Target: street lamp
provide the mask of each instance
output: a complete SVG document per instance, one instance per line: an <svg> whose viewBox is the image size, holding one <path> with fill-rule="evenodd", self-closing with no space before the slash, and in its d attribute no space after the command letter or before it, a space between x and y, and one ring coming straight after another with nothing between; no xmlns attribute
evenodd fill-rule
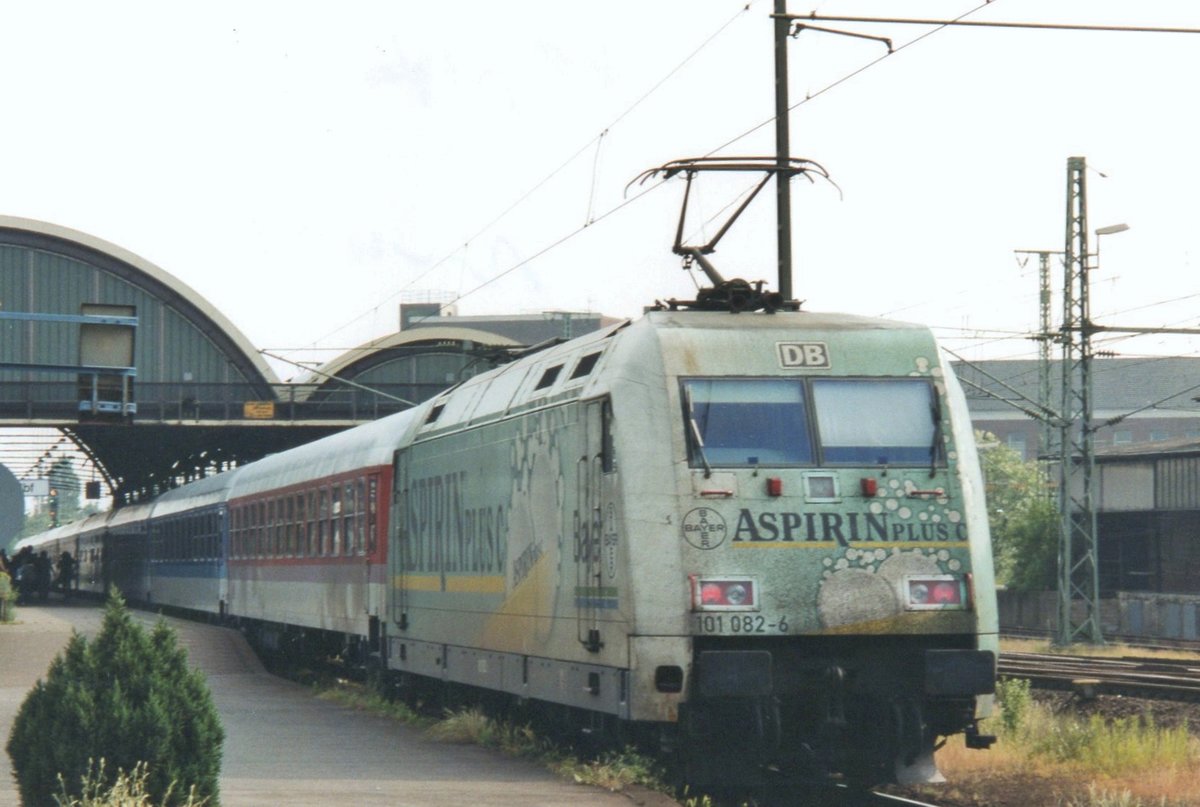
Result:
<svg viewBox="0 0 1200 807"><path fill-rule="evenodd" d="M1101 236L1119 233L1126 231L1130 229L1129 225L1125 223L1119 223L1098 228L1094 232L1096 239L1096 243L1095 262L1096 268L1099 268L1099 261L1101 241Z"/></svg>

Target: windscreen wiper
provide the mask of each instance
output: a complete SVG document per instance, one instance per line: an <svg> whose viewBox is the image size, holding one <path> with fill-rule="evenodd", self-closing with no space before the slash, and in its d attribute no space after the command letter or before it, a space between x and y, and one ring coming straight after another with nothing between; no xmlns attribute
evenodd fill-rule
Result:
<svg viewBox="0 0 1200 807"><path fill-rule="evenodd" d="M687 408L688 420L692 439L705 470L705 478L710 478L712 471L704 451L704 444L697 421L696 422L692 397L690 388L684 386L684 397Z"/></svg>
<svg viewBox="0 0 1200 807"><path fill-rule="evenodd" d="M935 477L940 459L944 462L946 454L943 431L942 410L941 401L936 388L930 387L932 398L930 408L934 426L932 442L930 449L930 478Z"/></svg>

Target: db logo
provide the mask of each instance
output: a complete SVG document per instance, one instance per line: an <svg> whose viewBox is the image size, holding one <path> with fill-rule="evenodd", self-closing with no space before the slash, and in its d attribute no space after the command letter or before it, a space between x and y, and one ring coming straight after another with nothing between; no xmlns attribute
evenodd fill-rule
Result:
<svg viewBox="0 0 1200 807"><path fill-rule="evenodd" d="M780 366L784 368L831 368L826 344L818 342L810 343L798 343L782 342L776 344Z"/></svg>
<svg viewBox="0 0 1200 807"><path fill-rule="evenodd" d="M697 508L688 512L684 517L682 524L683 535L689 544L698 549L704 550L713 549L719 546L724 542L727 532L726 522L718 512L710 508Z"/></svg>

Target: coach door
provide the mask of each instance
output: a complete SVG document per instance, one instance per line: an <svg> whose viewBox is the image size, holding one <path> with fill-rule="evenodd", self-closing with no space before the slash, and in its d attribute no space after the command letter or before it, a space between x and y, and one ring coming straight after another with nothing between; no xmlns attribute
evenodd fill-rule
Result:
<svg viewBox="0 0 1200 807"><path fill-rule="evenodd" d="M608 505L604 475L611 469L608 426L610 407L608 399L585 402L582 447L577 463L575 509L573 514L574 556L576 574L575 595L579 640L589 652L599 652L603 645L601 630L601 614L615 603L614 593L608 587L604 572L602 539L604 514Z"/></svg>
<svg viewBox="0 0 1200 807"><path fill-rule="evenodd" d="M401 631L408 628L407 610L408 606L405 581L407 572L405 565L409 552L406 527L407 519L408 469L408 454L402 450L395 452L393 463L393 489L389 521L388 554L390 558L390 574L387 586L392 605L392 619Z"/></svg>

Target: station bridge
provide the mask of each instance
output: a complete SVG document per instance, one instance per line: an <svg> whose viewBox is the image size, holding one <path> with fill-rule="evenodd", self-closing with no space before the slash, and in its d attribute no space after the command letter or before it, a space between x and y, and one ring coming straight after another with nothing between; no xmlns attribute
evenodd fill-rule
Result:
<svg viewBox="0 0 1200 807"><path fill-rule="evenodd" d="M439 326L405 329L351 351L317 370L303 383L283 383L238 328L191 288L159 267L122 248L92 236L50 223L0 216L0 432L15 429L54 429L91 460L118 505L154 494L192 478L243 463L353 425L406 409L464 378L497 365L504 351L530 343L517 328L473 327L463 321L488 318L429 318ZM27 463L15 472L36 477L47 469ZM598 327L598 322L574 323L575 329ZM91 483L87 496L98 495L98 484Z"/></svg>

